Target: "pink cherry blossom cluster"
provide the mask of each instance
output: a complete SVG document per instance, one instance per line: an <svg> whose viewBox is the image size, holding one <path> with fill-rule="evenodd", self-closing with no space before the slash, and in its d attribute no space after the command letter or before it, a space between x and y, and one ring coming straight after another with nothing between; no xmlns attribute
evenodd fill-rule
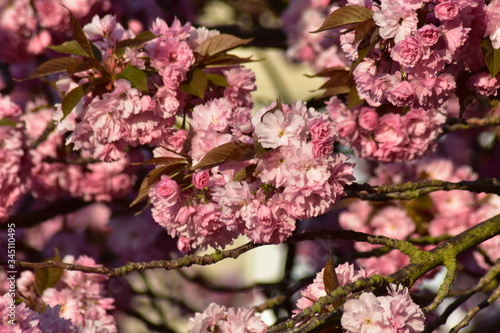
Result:
<svg viewBox="0 0 500 333"><path fill-rule="evenodd" d="M129 193L135 181L134 168L130 166L130 159L134 155L129 155L122 160L109 163L105 163L94 160L84 152L80 155L64 149L63 136L57 131L50 132L45 139L34 145L35 140L42 138L54 112L45 99L37 99L27 102L24 111L7 96L0 95L0 119L5 122L12 122L12 124L0 126L0 185L0 222L7 219L15 203L25 194L29 192L35 197L50 201L66 197L80 198L86 201L109 201L113 199L122 197Z"/></svg>
<svg viewBox="0 0 500 333"><path fill-rule="evenodd" d="M232 161L207 169L187 174L189 182L179 182L165 175L149 191L154 219L174 237L179 236L178 248L185 252L195 247L224 246L232 242L233 238L243 233L256 243L279 243L287 239L295 229L297 219L305 219L321 215L330 209L344 193L343 187L352 181L353 164L346 162L347 157L341 154L333 154L333 141L335 136L330 122L326 116L300 102L289 105L278 103L259 110L250 119L250 108L238 108L232 113L230 103L225 99L217 99L202 105L196 106L193 111L191 151L183 151L187 131L179 130L174 134L169 146L155 150L155 156L172 156L172 151L189 154L196 164L215 147L237 142L249 149L252 145L264 150L262 155L246 161ZM234 180L235 176L246 170L251 170L244 180Z"/></svg>
<svg viewBox="0 0 500 333"><path fill-rule="evenodd" d="M126 156L126 149L130 146L150 145L154 146L170 140L171 133L168 129L176 123L176 115L186 117L194 106L209 102L213 99L224 97L231 106L247 106L251 103L250 92L255 90L253 73L241 66L224 67L207 70L210 74L223 76L228 86L211 85L203 99L185 92L180 88L189 79L188 74L195 62L194 49L209 37L219 34L218 31L192 27L190 23L183 25L176 19L171 26L159 18L154 21L150 29L153 34L158 37L146 43L145 47L126 48L122 56L115 54L118 42L136 37L134 32L124 29L116 20L114 16L108 15L102 18L95 16L91 22L82 28L90 40L98 47L103 57L102 62L109 72L118 75L129 66L152 74L147 76L149 92L141 91L133 87L130 81L122 78L115 81L109 91L99 95L89 94L82 99L68 117L64 118L60 103L54 118L59 121L58 127L61 132L72 131L67 143L90 154L95 158L104 161L120 160ZM58 89L65 94L77 87L99 78L100 73L90 70L77 76L62 75L57 83Z"/></svg>
<svg viewBox="0 0 500 333"><path fill-rule="evenodd" d="M14 1L2 1L0 4L0 43L5 46L0 49L0 62L7 63L13 63L26 62L32 60L33 56L41 54L52 41L67 37L66 35L69 30L69 23L68 8L79 19L87 17L90 13L98 11L101 12L109 10L111 3L109 0L82 0L77 2L69 0L18 0Z"/></svg>
<svg viewBox="0 0 500 333"><path fill-rule="evenodd" d="M59 313L63 305L60 304L53 307L47 305L44 311L41 314L31 309L23 302L16 305L15 303L11 303L12 298L6 292L0 299L0 309L2 332L23 333L65 332L72 333L80 332L79 327L73 325L71 320L59 317ZM15 323L9 322L10 317L9 314L15 314Z"/></svg>
<svg viewBox="0 0 500 333"><path fill-rule="evenodd" d="M268 331L267 325L263 322L259 316L255 315L255 310L252 308L227 308L212 302L202 313L197 313L189 320L188 327L190 333L218 332L223 333L241 332L256 333L264 333Z"/></svg>
<svg viewBox="0 0 500 333"><path fill-rule="evenodd" d="M339 134L339 140L342 144L350 146L359 157L385 162L401 162L413 159L424 154L430 150L434 150L436 146L436 140L441 132L441 126L445 123L446 117L441 113L433 109L412 108L405 114L389 112L380 116L376 108L368 106L349 108L337 97L333 96L326 105L335 129Z"/></svg>
<svg viewBox="0 0 500 333"><path fill-rule="evenodd" d="M424 322L425 318L421 309L412 299L407 288L400 285L391 284L388 288L388 296L377 296L371 292L364 292L357 298L347 300L344 305L341 321L342 327L349 333L374 332L421 332L425 329Z"/></svg>
<svg viewBox="0 0 500 333"><path fill-rule="evenodd" d="M61 197L70 196L74 198L80 198L86 201L110 201L115 198L119 198L129 193L136 178L130 165L130 155L125 156L122 160L108 163L93 160L86 152L72 154L63 148L64 144L62 134L57 131L52 131L44 141L29 151L33 165L29 179L29 189L35 197L42 197L47 200L54 200ZM31 144L42 135L49 123L54 112L53 108L47 106L45 101L38 100L34 102L28 102L24 113L21 118L26 126L27 143Z"/></svg>
<svg viewBox="0 0 500 333"><path fill-rule="evenodd" d="M344 54L340 50L338 38L324 38L333 36L327 32L312 34L310 33L318 28L318 22L324 21L330 9L330 0L292 0L287 8L283 13L281 17L283 21L283 29L287 36L287 41L288 47L286 53L289 59L306 63L310 63L315 70L320 70L328 67L341 66L347 66L347 60Z"/></svg>
<svg viewBox="0 0 500 333"><path fill-rule="evenodd" d="M389 296L376 296L370 292L364 292L357 298L349 298L343 306L343 312L341 320L342 327L348 332L352 333L372 331L375 332L399 332L399 330L410 332L421 332L424 328L424 315L418 305L413 302L406 287L400 286L392 285L388 288ZM327 295L324 282L324 268L316 276L312 284L301 291L301 297L297 302L298 309L293 311L295 315L299 314L302 310L313 305L319 298ZM353 264L345 263L336 267L335 271L340 288L361 279L367 278L376 271L366 271L364 268L356 269Z"/></svg>
<svg viewBox="0 0 500 333"><path fill-rule="evenodd" d="M340 35L343 54L352 63L355 88L363 104L348 101L352 107L347 107L335 96L326 104L342 143L351 147L359 157L384 162L400 162L416 158L434 150L436 146L435 142L447 117L458 117L460 108L456 94L458 76L463 77L469 94L490 97L496 96L500 87L500 74L493 77L486 67L481 45L482 40L489 39L494 48L500 48L499 1L491 1L488 5L483 1L450 0L446 1L415 1L411 0L391 1L387 0L373 1L348 0L346 6L361 6L373 11L374 33L379 39L370 45L367 54L358 57L358 50L369 46L360 46L363 40L356 36L357 29L338 27L328 31L330 35ZM331 54L321 46L325 39L318 38L321 34L310 36L310 32L316 29L298 24L286 24L288 17L308 21L303 1L291 1L284 17L290 45L289 52L296 53L295 48L306 48L314 59L321 59L321 53ZM324 10L330 1L313 1L316 7L307 2L314 11ZM470 111L480 107L473 103L462 107ZM346 67L347 63L337 62L333 66ZM332 4L330 8L332 13L339 8Z"/></svg>
<svg viewBox="0 0 500 333"><path fill-rule="evenodd" d="M25 270L17 281L17 290L27 302L35 304L39 301L46 305L50 312L46 314L40 313L40 323L29 321L35 326L33 332L39 332L35 329L37 324L41 327L51 325L63 325L72 328L67 332L118 332L114 317L108 311L114 309L114 298L105 297L103 282L109 278L101 274L83 273L79 271L64 271L60 279L54 287L45 288L42 295L35 294L35 282L36 278L33 272ZM97 266L93 258L83 255L76 259L72 256L63 257L63 262L88 266ZM25 303L21 303L20 307L36 319L37 315L35 311L29 312ZM43 322L48 319L48 323Z"/></svg>
<svg viewBox="0 0 500 333"><path fill-rule="evenodd" d="M348 209L340 214L339 221L342 228L373 234L377 234L401 240L417 235L416 225L420 226L418 233L437 237L445 234L454 236L495 215L500 213L500 202L498 196L472 193L467 191L436 191L420 199L415 199L407 203L396 202L386 205L375 205L365 201L357 201L351 204ZM470 181L477 178L469 166L458 166L446 158L425 158L414 162L388 164L379 166L375 171L376 177L369 182L373 185L394 184L426 179L434 179L453 182L465 180ZM390 274L409 263L407 256L398 251L393 251L381 258L358 259L364 267L376 269L381 274ZM480 245L490 256L495 257L498 253L497 240L493 239ZM355 248L360 251L367 251L373 249L371 245L363 243L356 243ZM477 255L478 262L484 265L484 259Z"/></svg>
<svg viewBox="0 0 500 333"><path fill-rule="evenodd" d="M0 95L0 119L7 121L12 121L11 125L0 126L0 222L5 221L8 217L11 209L15 203L25 192L27 188L27 178L29 173L30 161L25 143L24 125L20 124L15 125L22 111L19 106L12 102L9 97Z"/></svg>

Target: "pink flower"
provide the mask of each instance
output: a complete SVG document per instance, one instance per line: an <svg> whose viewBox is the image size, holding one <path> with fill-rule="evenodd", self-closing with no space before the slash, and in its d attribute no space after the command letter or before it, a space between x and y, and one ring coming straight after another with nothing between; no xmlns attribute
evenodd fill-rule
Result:
<svg viewBox="0 0 500 333"><path fill-rule="evenodd" d="M379 127L374 130L375 138L377 141L389 146L394 146L398 145L403 142L406 138L406 134L402 125L401 118L398 114L389 113L382 116L379 120Z"/></svg>
<svg viewBox="0 0 500 333"><path fill-rule="evenodd" d="M194 130L215 131L221 132L225 131L228 125L228 121L232 111L231 105L225 98L211 100L206 103L195 106L193 110L193 117L191 124Z"/></svg>
<svg viewBox="0 0 500 333"><path fill-rule="evenodd" d="M399 62L403 67L411 68L415 66L418 61L422 58L423 54L423 49L419 42L416 38L408 35L405 39L397 43L391 51L391 55L394 60Z"/></svg>
<svg viewBox="0 0 500 333"><path fill-rule="evenodd" d="M305 139L304 131L305 129L305 123L304 118L296 114L292 114L290 113L285 115L280 109L275 111L270 111L264 114L261 119L262 119L255 127L254 133L260 144L265 148L276 148L281 146L298 144Z"/></svg>
<svg viewBox="0 0 500 333"><path fill-rule="evenodd" d="M258 333L263 333L267 332L268 328L259 316L255 315L255 310L252 308L227 308L224 306L220 306L215 303L211 303L202 313L197 313L189 320L188 327L190 333L201 333L219 331L222 333L235 333L239 332Z"/></svg>
<svg viewBox="0 0 500 333"><path fill-rule="evenodd" d="M440 36L440 33L439 28L431 24L428 24L423 26L416 31L415 32L415 36L422 46L431 46L435 44L438 40Z"/></svg>
<svg viewBox="0 0 500 333"><path fill-rule="evenodd" d="M500 26L498 23L500 20L500 2L497 0L493 0L487 7L487 25L486 29L485 36L489 36L492 43L493 48L498 49L500 48Z"/></svg>
<svg viewBox="0 0 500 333"><path fill-rule="evenodd" d="M311 121L309 124L309 130L311 134L311 136L313 140L320 139L327 139L332 137L333 135L333 130L331 122L327 120L323 119L318 119Z"/></svg>
<svg viewBox="0 0 500 333"><path fill-rule="evenodd" d="M397 239L403 240L411 234L415 229L415 225L412 219L407 214L406 210L395 206L389 206L382 209L372 218L370 223L373 228L373 234L378 234Z"/></svg>
<svg viewBox="0 0 500 333"><path fill-rule="evenodd" d="M313 145L313 151L314 155L316 158L321 157L327 157L332 155L334 150L334 143L333 139L325 139L321 140L319 139L317 140L312 140L311 142Z"/></svg>
<svg viewBox="0 0 500 333"><path fill-rule="evenodd" d="M416 99L413 85L409 81L404 80L396 83L388 93L387 99L393 104L400 107L409 107L413 106L415 99Z"/></svg>
<svg viewBox="0 0 500 333"><path fill-rule="evenodd" d="M498 90L500 87L500 83L496 77L492 78L489 72L480 72L472 76L467 80L466 85L469 89L479 94L486 96L497 96Z"/></svg>
<svg viewBox="0 0 500 333"><path fill-rule="evenodd" d="M439 19L443 21L447 21L452 20L458 16L460 10L459 5L456 1L452 0L448 0L440 3L435 6L434 10L435 16Z"/></svg>
<svg viewBox="0 0 500 333"><path fill-rule="evenodd" d="M162 175L160 181L154 185L153 190L157 195L163 199L163 204L171 205L176 202L179 195L179 187L177 183L166 175Z"/></svg>
<svg viewBox="0 0 500 333"><path fill-rule="evenodd" d="M396 44L412 33L417 27L418 21L417 12L404 7L404 5L399 1L383 0L381 4L381 10L373 14L373 18L377 26L380 26L380 36L385 39L394 38Z"/></svg>
<svg viewBox="0 0 500 333"><path fill-rule="evenodd" d="M371 131L375 129L377 127L379 118L377 113L374 108L363 107L360 111L360 113L358 117L358 122L361 127L366 130Z"/></svg>
<svg viewBox="0 0 500 333"><path fill-rule="evenodd" d="M423 313L419 306L413 302L407 288L401 285L397 286L392 284L388 287L389 295L377 297L379 299L380 303L386 312L391 329L400 332L410 332L415 333L422 332L425 328L424 324L425 318Z"/></svg>
<svg viewBox="0 0 500 333"><path fill-rule="evenodd" d="M204 170L193 174L193 176L192 180L193 184L196 188L201 189L205 188L207 186L209 179L209 172L208 170Z"/></svg>
<svg viewBox="0 0 500 333"><path fill-rule="evenodd" d="M346 301L343 308L344 312L341 319L341 325L348 333L381 333L386 332L389 328L387 321L387 316L388 314L381 305L379 299L371 292L367 293L365 292L357 299L350 299Z"/></svg>

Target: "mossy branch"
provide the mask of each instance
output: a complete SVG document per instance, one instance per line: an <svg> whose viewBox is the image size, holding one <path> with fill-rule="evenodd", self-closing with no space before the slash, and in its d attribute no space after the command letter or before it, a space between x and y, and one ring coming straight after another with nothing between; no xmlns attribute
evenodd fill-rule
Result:
<svg viewBox="0 0 500 333"><path fill-rule="evenodd" d="M359 184L355 183L345 187L346 196L343 198L358 198L363 200L378 201L401 200L411 200L436 191L442 191L463 190L475 193L487 193L500 195L500 179L496 178L482 179L474 181L461 181L456 183L438 180L427 180L415 182L409 182L402 184L374 186L366 184Z"/></svg>
<svg viewBox="0 0 500 333"><path fill-rule="evenodd" d="M411 259L411 263L387 277L376 275L355 282L343 287L339 287L330 294L321 298L309 308L304 309L302 313L270 328L269 332L304 332L309 331L321 325L330 319L336 312L330 312L319 315L327 305L332 304L338 299L352 293L375 288L379 288L390 283L412 286L416 280L432 269L445 264L445 262L450 263L451 258L455 258L466 250L475 246L483 242L488 239L500 234L500 214L499 214L467 230L456 236L451 238L428 252L421 251L414 253Z"/></svg>

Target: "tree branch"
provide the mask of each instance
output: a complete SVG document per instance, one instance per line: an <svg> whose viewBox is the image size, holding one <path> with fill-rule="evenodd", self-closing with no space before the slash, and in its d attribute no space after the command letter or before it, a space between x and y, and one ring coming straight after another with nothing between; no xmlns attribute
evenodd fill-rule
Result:
<svg viewBox="0 0 500 333"><path fill-rule="evenodd" d="M378 288L387 285L388 283L401 284L408 286L412 286L416 280L432 269L444 264L449 258L457 256L468 249L473 247L495 236L500 234L500 214L499 214L467 230L436 247L428 252L422 252L411 258L411 263L398 271L386 277L378 275L374 275L365 279L359 280L346 286L338 288L328 295L320 298L317 302L310 307L305 309L298 315L270 328L269 332L302 332L311 330L325 323L336 312L330 312L319 315L327 305L333 304L338 299L345 297L351 293L369 289Z"/></svg>
<svg viewBox="0 0 500 333"><path fill-rule="evenodd" d="M346 196L343 198L358 198L363 200L378 201L401 200L410 200L437 191L441 191L464 190L476 193L487 193L500 195L500 179L496 178L491 178L487 179L482 179L474 181L461 181L456 183L438 180L427 180L415 182L409 182L402 184L374 186L367 184L360 184L354 183L345 187Z"/></svg>
<svg viewBox="0 0 500 333"><path fill-rule="evenodd" d="M458 119L456 123L451 124L451 123L446 124L443 128L443 133L446 133L452 131L460 130L464 130L474 128L493 126L500 126L500 116L491 116L483 118L478 118Z"/></svg>

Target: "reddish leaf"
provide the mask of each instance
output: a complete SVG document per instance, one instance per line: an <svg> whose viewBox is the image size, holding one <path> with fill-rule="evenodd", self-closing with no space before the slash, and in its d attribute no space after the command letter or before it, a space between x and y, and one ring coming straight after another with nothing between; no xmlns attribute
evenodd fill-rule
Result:
<svg viewBox="0 0 500 333"><path fill-rule="evenodd" d="M148 31L144 31L140 33L134 38L132 39L126 39L121 41L116 45L115 50L115 55L119 57L123 55L127 47L134 48L132 47L137 47L141 46L147 42L154 39L160 37L155 35L152 32Z"/></svg>
<svg viewBox="0 0 500 333"><path fill-rule="evenodd" d="M372 17L356 25L355 36L354 40L352 43L354 44L363 39L371 35L375 29L376 27L375 23Z"/></svg>
<svg viewBox="0 0 500 333"><path fill-rule="evenodd" d="M239 162L251 159L255 156L255 152L253 144L236 142L229 142L215 148L208 152L199 163L191 168L191 170L202 169L206 169L211 168L215 166L220 165L226 162L231 161Z"/></svg>
<svg viewBox="0 0 500 333"><path fill-rule="evenodd" d="M216 54L226 52L233 49L247 44L253 40L253 38L247 39L241 39L231 35L225 34L220 34L211 37L207 39L198 46L194 51L204 56L212 56Z"/></svg>
<svg viewBox="0 0 500 333"><path fill-rule="evenodd" d="M96 59L92 58L88 58L82 63L71 65L67 68L67 73L71 75L75 73L86 71L90 69L97 69L102 73L107 73L106 69L102 66L101 62L100 62Z"/></svg>
<svg viewBox="0 0 500 333"><path fill-rule="evenodd" d="M325 267L323 274L323 282L326 293L329 294L336 289L339 285L332 258L330 257Z"/></svg>
<svg viewBox="0 0 500 333"><path fill-rule="evenodd" d="M349 86L352 82L352 78L350 75L349 71L345 70L346 71L340 71L333 73L329 80L324 83L319 89L331 88L336 87L346 86L349 87Z"/></svg>
<svg viewBox="0 0 500 333"><path fill-rule="evenodd" d="M360 23L373 17L373 12L369 9L365 7L356 5L352 5L339 8L331 13L329 15L319 29L311 32L315 33L327 30L334 28L356 23Z"/></svg>
<svg viewBox="0 0 500 333"><path fill-rule="evenodd" d="M160 180L162 175L172 176L177 173L183 171L187 167L187 163L178 163L159 167L150 171L143 180L140 187L139 192L137 196L134 200L128 207L131 207L144 200L148 197L150 187L156 183Z"/></svg>
<svg viewBox="0 0 500 333"><path fill-rule="evenodd" d="M185 159L181 158L169 157L157 157L142 162L130 163L133 165L165 165L178 164L182 162L185 162Z"/></svg>
<svg viewBox="0 0 500 333"><path fill-rule="evenodd" d="M252 164L245 167L240 170L234 175L232 180L235 181L243 181L247 179L252 176L257 166L257 164Z"/></svg>
<svg viewBox="0 0 500 333"><path fill-rule="evenodd" d="M43 63L34 70L34 72L24 79L18 80L19 81L23 81L41 77L51 74L66 71L68 67L75 65L79 65L83 62L75 58L69 57L61 57L59 58L51 59Z"/></svg>
<svg viewBox="0 0 500 333"><path fill-rule="evenodd" d="M88 57L93 58L95 58L94 52L93 52L91 44L87 38L82 28L70 10L66 7L68 9L70 16L70 22L74 37L83 50L84 50Z"/></svg>
<svg viewBox="0 0 500 333"><path fill-rule="evenodd" d="M251 57L246 58L242 58L235 55L229 54L218 54L204 59L199 64L208 67L213 67L232 66L250 62L256 62L261 60L252 60Z"/></svg>
<svg viewBox="0 0 500 333"><path fill-rule="evenodd" d="M317 73L312 75L306 75L304 76L311 77L330 77L336 75L339 73L348 72L348 70L343 66L335 66L331 67L324 69Z"/></svg>

